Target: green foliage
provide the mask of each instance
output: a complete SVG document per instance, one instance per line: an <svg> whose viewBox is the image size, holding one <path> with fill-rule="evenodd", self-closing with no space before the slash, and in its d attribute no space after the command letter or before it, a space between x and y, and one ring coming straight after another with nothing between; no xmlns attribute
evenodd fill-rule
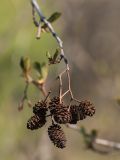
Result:
<svg viewBox="0 0 120 160"><path fill-rule="evenodd" d="M48 59L52 58L52 57L48 51L47 51L46 55Z"/></svg>
<svg viewBox="0 0 120 160"><path fill-rule="evenodd" d="M56 60L59 54L59 50L57 48L56 51L53 56L53 61L57 61Z"/></svg>
<svg viewBox="0 0 120 160"><path fill-rule="evenodd" d="M48 19L49 22L52 23L59 19L61 15L62 14L58 12L54 12ZM46 31L47 26L45 24L42 26L42 30L43 28L46 32L47 30Z"/></svg>
<svg viewBox="0 0 120 160"><path fill-rule="evenodd" d="M24 73L26 73L30 71L31 67L31 63L29 58L27 57L22 57L20 61L20 66Z"/></svg>
<svg viewBox="0 0 120 160"><path fill-rule="evenodd" d="M38 62L34 62L34 64L33 65L35 70L40 74L41 74L41 64Z"/></svg>
<svg viewBox="0 0 120 160"><path fill-rule="evenodd" d="M49 22L51 23L55 22L59 17L60 19L61 13L57 12L54 12L48 19Z"/></svg>
<svg viewBox="0 0 120 160"><path fill-rule="evenodd" d="M56 49L55 53L54 53L53 57L51 56L49 52L48 51L46 55L47 57L50 65L51 64L55 64L60 62L59 58L58 60L57 58L59 54L59 49Z"/></svg>
<svg viewBox="0 0 120 160"><path fill-rule="evenodd" d="M36 71L37 71L38 75L39 82L40 84L45 82L46 79L48 74L48 69L47 64L43 62L44 63L34 62L33 66Z"/></svg>

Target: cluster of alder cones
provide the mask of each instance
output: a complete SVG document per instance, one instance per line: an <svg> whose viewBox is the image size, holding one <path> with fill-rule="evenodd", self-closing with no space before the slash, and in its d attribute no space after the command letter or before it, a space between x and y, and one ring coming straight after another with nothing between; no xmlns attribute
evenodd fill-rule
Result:
<svg viewBox="0 0 120 160"><path fill-rule="evenodd" d="M28 120L27 124L27 128L31 130L34 130L40 128L45 125L47 116L48 117L51 116L52 121L52 125L48 127L48 135L50 139L54 144L56 147L61 148L65 148L66 146L66 138L64 132L61 127L60 124L76 124L79 120L83 120L84 119L88 116L92 117L95 113L95 108L90 101L84 100L85 101L80 101L79 105L74 105L66 106L62 101L60 104L60 100L59 97L53 97L48 103L47 100L43 101L40 101L33 106L33 111L34 115ZM47 115L48 110L50 113L50 115Z"/></svg>

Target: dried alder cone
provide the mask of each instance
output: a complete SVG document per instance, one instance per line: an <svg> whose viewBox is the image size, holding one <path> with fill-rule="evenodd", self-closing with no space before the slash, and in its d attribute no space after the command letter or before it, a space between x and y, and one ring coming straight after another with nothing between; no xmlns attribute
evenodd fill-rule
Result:
<svg viewBox="0 0 120 160"><path fill-rule="evenodd" d="M73 124L77 124L77 122L84 119L88 116L92 117L95 113L95 108L91 102L86 100L82 101L80 101L78 105L69 105L71 106L65 105L62 101L60 104L60 98L58 97L54 97L48 101L47 99L45 100L38 101L33 107L33 110L34 116L33 116L28 120L27 124L27 128L31 130L34 130L40 128L44 126L46 122L46 117L52 117L52 124L48 129L48 134L50 139L54 144L56 147L60 148L64 148L66 145L66 140L65 135L60 125L58 124L68 124L66 123ZM47 115L47 113L49 110L50 115Z"/></svg>
<svg viewBox="0 0 120 160"><path fill-rule="evenodd" d="M82 101L81 101L78 106L76 105L71 105L70 110L72 117L71 122L70 120L70 124L76 124L77 122L77 121L85 119L87 116L91 116L90 117L94 115L95 113L95 108L91 102L86 100Z"/></svg>
<svg viewBox="0 0 120 160"><path fill-rule="evenodd" d="M45 125L46 121L45 117L40 117L37 115L32 116L28 121L27 124L27 128L31 130L34 130L40 128Z"/></svg>
<svg viewBox="0 0 120 160"><path fill-rule="evenodd" d="M80 120L82 120L86 118L86 116L82 109L80 108L78 107L80 106L73 105L70 107L70 111L72 118L70 122L70 124L75 124Z"/></svg>
<svg viewBox="0 0 120 160"><path fill-rule="evenodd" d="M70 122L71 120L71 115L70 111L69 111L67 106L64 105L63 102L60 104L60 100L59 97L54 97L49 104L49 108L51 113L54 118L55 121L60 124L65 124Z"/></svg>
<svg viewBox="0 0 120 160"><path fill-rule="evenodd" d="M33 113L40 116L45 116L47 111L48 111L47 104L47 102L45 101L38 101L33 107Z"/></svg>
<svg viewBox="0 0 120 160"><path fill-rule="evenodd" d="M54 97L50 100L49 105L50 113L53 114L55 113L56 108L59 108L62 104L63 106L63 101L60 105L60 98L58 97Z"/></svg>
<svg viewBox="0 0 120 160"><path fill-rule="evenodd" d="M60 108L56 108L55 112L53 116L55 121L60 124L65 124L70 122L71 120L71 114L67 106L60 105L62 106Z"/></svg>
<svg viewBox="0 0 120 160"><path fill-rule="evenodd" d="M79 105L79 106L83 111L86 116L90 116L90 117L94 115L95 113L95 108L91 102L86 100L82 101L81 101Z"/></svg>
<svg viewBox="0 0 120 160"><path fill-rule="evenodd" d="M66 138L64 133L60 126L61 125L55 124L54 124L48 128L48 134L50 139L56 147L61 148L61 149L66 147Z"/></svg>

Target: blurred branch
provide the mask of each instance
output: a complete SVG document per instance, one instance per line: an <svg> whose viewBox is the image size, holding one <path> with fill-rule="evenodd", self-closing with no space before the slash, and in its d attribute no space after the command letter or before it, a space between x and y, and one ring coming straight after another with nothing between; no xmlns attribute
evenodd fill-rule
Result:
<svg viewBox="0 0 120 160"><path fill-rule="evenodd" d="M120 150L120 143L118 142L116 142L100 138L98 138L97 132L98 131L93 129L90 133L87 133L84 127L79 128L78 126L74 125L67 124L66 126L69 128L78 132L81 133L84 139L84 141L87 147L88 148L96 152L96 151L100 153L106 153L95 148L95 144L105 147L114 149L119 150Z"/></svg>
<svg viewBox="0 0 120 160"><path fill-rule="evenodd" d="M19 111L23 109L24 103L25 100L28 99L27 94L29 83L26 83L25 90L24 88L23 98L22 98L18 107L18 109Z"/></svg>
<svg viewBox="0 0 120 160"><path fill-rule="evenodd" d="M18 107L18 110L21 111L23 109L25 100L27 100L28 106L31 107L32 106L31 99L30 101L27 94L28 92L29 83L30 82L26 81L26 84L24 89L23 96Z"/></svg>
<svg viewBox="0 0 120 160"><path fill-rule="evenodd" d="M96 138L95 141L95 143L106 147L110 147L114 149L120 149L120 143L112 141L111 141L104 139Z"/></svg>

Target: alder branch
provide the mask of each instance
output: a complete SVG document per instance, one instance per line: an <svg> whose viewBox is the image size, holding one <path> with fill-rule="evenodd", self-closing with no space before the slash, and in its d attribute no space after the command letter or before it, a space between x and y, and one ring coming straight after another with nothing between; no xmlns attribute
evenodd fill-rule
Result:
<svg viewBox="0 0 120 160"><path fill-rule="evenodd" d="M71 87L70 71L70 70L67 58L66 58L63 47L63 42L57 34L51 24L45 17L42 13L42 12L36 0L31 0L31 2L34 15L35 14L34 12L36 11L40 19L40 22L38 23L33 15L33 20L35 24L38 24L36 25L38 28L38 32L37 36L39 39L40 31L40 25L41 27L40 23L44 23L44 25L46 25L52 35L56 40L60 49L60 62L63 58L66 65L66 69L62 72L59 74L58 79L59 77L59 81L60 85L59 83L60 88L59 89L60 101L61 103L61 99L67 94L70 93L71 99L71 101L75 101L79 103L81 102L75 98L74 98ZM65 72L66 72L68 81L68 90L64 93L62 95L62 77Z"/></svg>
<svg viewBox="0 0 120 160"><path fill-rule="evenodd" d="M54 30L54 29L51 24L44 16L42 13L42 12L36 0L31 0L32 7L35 9L38 14L40 18L40 22L43 22L47 27L52 35L56 40L59 46L60 50L60 55L61 59L64 59L64 61L67 66L67 68L69 68L68 63L68 61L64 53L63 46L63 42Z"/></svg>

